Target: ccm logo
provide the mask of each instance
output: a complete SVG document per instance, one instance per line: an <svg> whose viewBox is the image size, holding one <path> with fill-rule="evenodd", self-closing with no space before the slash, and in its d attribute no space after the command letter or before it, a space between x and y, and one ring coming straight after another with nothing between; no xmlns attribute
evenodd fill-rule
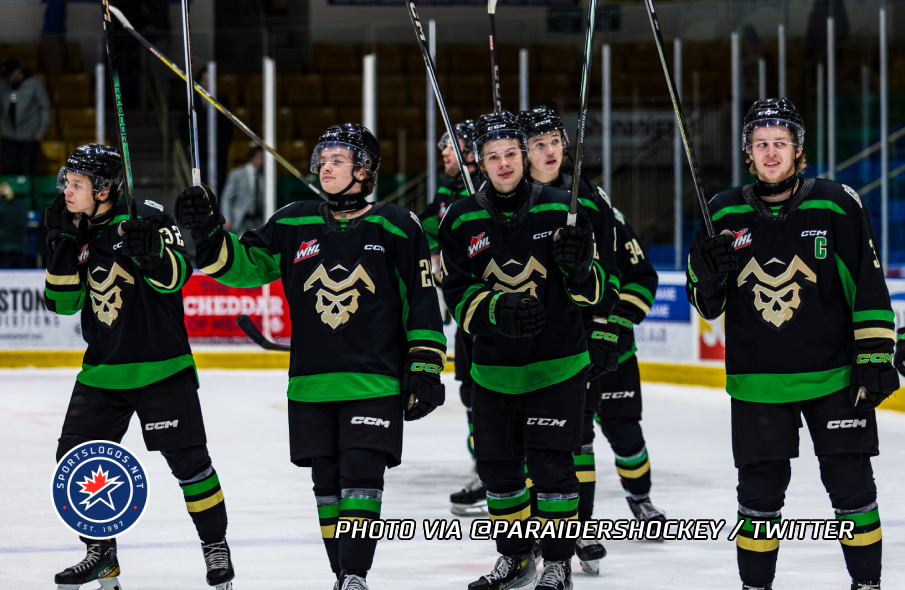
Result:
<svg viewBox="0 0 905 590"><path fill-rule="evenodd" d="M544 238L550 236L554 232L550 231L545 231L547 232L543 232L535 234L534 233L533 239L535 240Z"/></svg>
<svg viewBox="0 0 905 590"><path fill-rule="evenodd" d="M390 421L377 418L369 417L362 417L358 416L351 419L351 424L359 424L368 425L381 426L388 429L390 426Z"/></svg>
<svg viewBox="0 0 905 590"><path fill-rule="evenodd" d="M827 427L829 429L837 429L842 428L842 429L862 427L867 427L867 420L865 419L860 420L854 419L850 419L846 420L833 420L828 422Z"/></svg>
<svg viewBox="0 0 905 590"><path fill-rule="evenodd" d="M827 236L827 230L806 230L801 233L801 237L822 236Z"/></svg>
<svg viewBox="0 0 905 590"><path fill-rule="evenodd" d="M365 245L364 248L365 251L378 251L385 252L385 248L383 246L379 245Z"/></svg>
<svg viewBox="0 0 905 590"><path fill-rule="evenodd" d="M633 398L636 392L632 391L623 391L621 392L601 393L601 400L616 399Z"/></svg>
<svg viewBox="0 0 905 590"><path fill-rule="evenodd" d="M145 430L148 431L157 430L161 430L166 429L171 427L175 428L178 427L178 419L171 421L164 421L153 423L149 423L145 424Z"/></svg>
<svg viewBox="0 0 905 590"><path fill-rule="evenodd" d="M527 418L527 425L549 426L553 426L564 427L567 420L560 420L545 418Z"/></svg>

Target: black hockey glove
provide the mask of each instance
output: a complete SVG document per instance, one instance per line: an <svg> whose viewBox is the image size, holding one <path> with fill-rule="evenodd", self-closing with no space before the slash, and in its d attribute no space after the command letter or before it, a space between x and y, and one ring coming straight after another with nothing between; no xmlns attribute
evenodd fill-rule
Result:
<svg viewBox="0 0 905 590"><path fill-rule="evenodd" d="M165 249L163 238L157 228L151 222L143 220L127 220L120 223L119 232L122 237L122 246L118 252L123 256L132 258L141 271L154 272L162 263Z"/></svg>
<svg viewBox="0 0 905 590"><path fill-rule="evenodd" d="M563 226L555 230L553 236L553 256L560 269L565 276L575 283L580 284L589 278L591 273L590 269L593 259L594 245L592 236L579 228L571 226Z"/></svg>
<svg viewBox="0 0 905 590"><path fill-rule="evenodd" d="M620 358L625 354L631 350L634 342L634 326L632 322L626 318L615 315L610 315L607 323L619 325L618 353Z"/></svg>
<svg viewBox="0 0 905 590"><path fill-rule="evenodd" d="M738 258L733 245L735 237L728 229L718 235L705 238L699 245L690 249L689 272L692 282L696 283L713 284L721 280L730 272L738 269Z"/></svg>
<svg viewBox="0 0 905 590"><path fill-rule="evenodd" d="M893 365L904 377L905 375L905 365L902 364L905 362L905 327L897 329L897 333Z"/></svg>
<svg viewBox="0 0 905 590"><path fill-rule="evenodd" d="M440 374L443 369L442 360L437 354L426 351L409 352L404 365L402 375L400 387L405 421L411 421L421 419L443 404L445 400L445 386L441 383Z"/></svg>
<svg viewBox="0 0 905 590"><path fill-rule="evenodd" d="M619 324L611 324L604 317L590 321L586 326L586 337L591 364L588 376L589 380L595 380L607 373L616 370L620 356L618 351L619 331Z"/></svg>
<svg viewBox="0 0 905 590"><path fill-rule="evenodd" d="M48 230L46 241L48 251L52 254L56 246L62 241L68 241L74 244L77 248L82 244L87 243L87 216L79 215L76 222L76 214L69 212L65 200L65 195L61 192L45 210L44 222Z"/></svg>
<svg viewBox="0 0 905 590"><path fill-rule="evenodd" d="M543 304L535 297L526 293L508 293L501 291L495 291L485 299L487 303L487 319L492 333L514 338L529 337L539 334L543 328L546 313Z"/></svg>
<svg viewBox="0 0 905 590"><path fill-rule="evenodd" d="M177 222L190 229L193 237L198 245L213 238L222 230L225 220L219 209L216 196L210 188L203 184L199 186L186 188L176 199L175 212Z"/></svg>
<svg viewBox="0 0 905 590"><path fill-rule="evenodd" d="M858 410L867 411L875 408L899 388L899 378L895 369L892 365L893 355L888 352L879 352L873 353L865 352L855 354L853 369L850 380L852 402Z"/></svg>

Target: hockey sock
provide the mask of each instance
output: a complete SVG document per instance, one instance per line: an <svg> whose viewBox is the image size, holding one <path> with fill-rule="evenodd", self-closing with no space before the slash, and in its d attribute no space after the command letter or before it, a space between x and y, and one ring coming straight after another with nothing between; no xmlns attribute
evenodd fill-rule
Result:
<svg viewBox="0 0 905 590"><path fill-rule="evenodd" d="M882 553L882 532L877 502L855 510L836 510L836 519L843 521L850 521L854 523L851 539L842 538L841 545L847 568L853 580L857 582L876 580L880 579Z"/></svg>
<svg viewBox="0 0 905 590"><path fill-rule="evenodd" d="M623 457L618 455L615 456L615 462L616 470L621 479L622 486L628 493L634 496L645 496L649 493L651 486L651 482L650 463L646 446L638 452L630 456Z"/></svg>
<svg viewBox="0 0 905 590"><path fill-rule="evenodd" d="M518 521L525 521L531 516L530 495L527 488L509 492L494 493L488 490L486 493L487 499L488 514L491 521L505 520L511 523ZM496 539L497 550L502 555L510 555L521 554L530 552L533 541L529 539L501 536Z"/></svg>
<svg viewBox="0 0 905 590"><path fill-rule="evenodd" d="M527 461L524 464L524 469L525 487L527 488L530 498L530 515L537 515L537 491L534 487L534 484L528 473Z"/></svg>
<svg viewBox="0 0 905 590"><path fill-rule="evenodd" d="M339 540L335 538L336 525L338 521L340 510L340 496L316 496L317 509L321 533L332 571L338 575L341 569L339 565Z"/></svg>
<svg viewBox="0 0 905 590"><path fill-rule="evenodd" d="M471 407L467 407L466 410L468 424L468 428L467 447L470 454L474 461L474 446L473 423L473 413Z"/></svg>
<svg viewBox="0 0 905 590"><path fill-rule="evenodd" d="M382 490L376 489L342 489L338 513L338 523L345 521L350 521L350 532L343 534L339 537L339 559L341 568L347 570L370 570L377 544L377 539L368 538L367 529L373 520L379 520L382 503Z"/></svg>
<svg viewBox="0 0 905 590"><path fill-rule="evenodd" d="M579 483L575 470L573 455L569 452L564 451L529 448L525 451L529 470L532 475L537 493L538 502L536 516L544 526L550 521L557 528L562 521L577 519ZM545 561L560 561L569 560L574 553L574 539L545 537L541 539L541 549Z"/></svg>
<svg viewBox="0 0 905 590"><path fill-rule="evenodd" d="M777 534L781 521L781 515L779 511L773 512L758 512L739 505L738 520L745 520L736 538L737 555L740 577L743 583L757 587L765 587L773 583L780 543ZM767 524L758 524L756 532L751 520L760 521L769 521L771 530L768 535Z"/></svg>
<svg viewBox="0 0 905 590"><path fill-rule="evenodd" d="M582 445L582 454L573 456L576 472L579 482L579 496L578 519L583 521L591 519L593 515L595 490L596 486L596 468L593 444Z"/></svg>
<svg viewBox="0 0 905 590"><path fill-rule="evenodd" d="M196 527L199 537L203 543L212 543L220 541L225 537L227 525L227 516L223 494L217 474L213 467L209 467L191 479L178 481L183 492L187 509Z"/></svg>

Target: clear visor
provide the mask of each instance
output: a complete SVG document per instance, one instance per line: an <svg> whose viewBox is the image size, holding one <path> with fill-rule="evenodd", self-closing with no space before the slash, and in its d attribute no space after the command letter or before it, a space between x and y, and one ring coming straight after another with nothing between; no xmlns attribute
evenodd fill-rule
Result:
<svg viewBox="0 0 905 590"><path fill-rule="evenodd" d="M524 133L520 131L508 130L501 130L487 133L481 136L474 141L474 146L473 150L476 155L477 162L496 156L498 157L511 152L527 152L527 139Z"/></svg>
<svg viewBox="0 0 905 590"><path fill-rule="evenodd" d="M564 149L570 146L566 131L557 129L557 130L542 133L529 137L528 142L529 151L533 153L542 153L549 145L561 145Z"/></svg>
<svg viewBox="0 0 905 590"><path fill-rule="evenodd" d="M70 184L70 175L80 175L72 177L73 190L82 191L92 191L97 192L112 185L112 180L102 180L97 178L91 173L73 168L64 166L59 170L57 181L57 188L64 191Z"/></svg>
<svg viewBox="0 0 905 590"><path fill-rule="evenodd" d="M762 119L748 123L743 130L743 151L747 152L752 149L765 149L771 145L779 149L789 146L798 146L804 143L804 129L796 123L782 119Z"/></svg>
<svg viewBox="0 0 905 590"><path fill-rule="evenodd" d="M344 142L330 141L317 144L311 158L310 171L315 174L319 173L320 167L325 164L356 166L360 167L367 171L371 171L373 166L372 160L369 154L359 147Z"/></svg>
<svg viewBox="0 0 905 590"><path fill-rule="evenodd" d="M449 132L445 132L441 137L437 145L438 148L441 152L452 145L449 136ZM469 147L466 143L466 146L462 149L463 155L469 151L468 148Z"/></svg>

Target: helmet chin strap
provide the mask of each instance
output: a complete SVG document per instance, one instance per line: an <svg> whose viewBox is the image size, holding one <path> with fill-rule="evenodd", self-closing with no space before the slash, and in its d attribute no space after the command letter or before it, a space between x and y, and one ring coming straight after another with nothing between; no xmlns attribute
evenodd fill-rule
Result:
<svg viewBox="0 0 905 590"><path fill-rule="evenodd" d="M341 191L335 194L331 194L328 203L330 210L334 212L349 212L359 210L367 206L367 196L360 192L352 195L344 199L338 199L335 197L342 197L357 184L364 182L353 176L352 181Z"/></svg>

